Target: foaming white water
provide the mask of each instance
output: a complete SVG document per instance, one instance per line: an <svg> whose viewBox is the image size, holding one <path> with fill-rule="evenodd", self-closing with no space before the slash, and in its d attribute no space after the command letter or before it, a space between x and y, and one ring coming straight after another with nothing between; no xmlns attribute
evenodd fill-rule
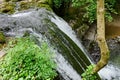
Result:
<svg viewBox="0 0 120 80"><path fill-rule="evenodd" d="M54 16L50 17L50 18L52 22L56 24L61 31L62 31L74 41L81 49L84 53L86 53L85 50L84 50L82 45L78 39L75 33L72 29L68 24L69 23L66 23L63 19L59 17L54 14L51 14L55 16L53 17ZM31 12L33 11L28 11L30 12L18 13L8 16L11 17L22 17L31 16L29 15L35 11Z"/></svg>
<svg viewBox="0 0 120 80"><path fill-rule="evenodd" d="M32 28L22 28L18 30L12 30L6 33L6 35L12 36L21 37L27 32L29 33L33 33L33 32Z"/></svg>
<svg viewBox="0 0 120 80"><path fill-rule="evenodd" d="M57 68L58 72L62 75L65 80L81 80L80 74L79 76L78 74L72 67L64 58L61 54L57 53L56 56L55 62L56 60L57 64L58 67Z"/></svg>
<svg viewBox="0 0 120 80"><path fill-rule="evenodd" d="M56 24L60 30L64 32L68 37L69 35L69 39L70 37L72 41L73 40L77 45L77 47L78 45L80 49L86 54L85 50L77 37L75 33L72 29L68 24L69 23L66 23L63 19L59 17L54 14L53 13L54 17L55 18L52 17L50 18L52 22ZM89 60L89 62L90 60L92 64L92 62L87 55L86 56Z"/></svg>
<svg viewBox="0 0 120 80"><path fill-rule="evenodd" d="M17 13L10 16L11 17L20 17L27 16L33 12L26 12L24 13Z"/></svg>
<svg viewBox="0 0 120 80"><path fill-rule="evenodd" d="M56 24L61 31L62 31L72 39L75 43L79 45L79 47L81 47L83 46L78 44L80 44L79 40L78 40L76 35L75 34L75 33L72 29L68 24L69 23L67 23L62 19L58 17L55 15L54 18L52 16L51 21ZM82 51L84 51L83 49Z"/></svg>
<svg viewBox="0 0 120 80"><path fill-rule="evenodd" d="M102 80L120 80L120 69L112 65L107 65L106 67L99 71L100 77L101 75Z"/></svg>

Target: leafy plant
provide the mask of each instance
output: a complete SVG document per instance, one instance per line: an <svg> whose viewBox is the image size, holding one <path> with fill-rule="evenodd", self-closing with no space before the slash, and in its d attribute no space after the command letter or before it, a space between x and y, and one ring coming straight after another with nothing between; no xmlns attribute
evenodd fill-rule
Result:
<svg viewBox="0 0 120 80"><path fill-rule="evenodd" d="M86 80L97 80L96 74L93 74L92 72L95 65L92 65L88 66L86 70L82 75L83 78L81 79Z"/></svg>
<svg viewBox="0 0 120 80"><path fill-rule="evenodd" d="M58 8L62 5L62 0L53 0L54 5L57 9Z"/></svg>
<svg viewBox="0 0 120 80"><path fill-rule="evenodd" d="M86 11L84 15L83 16L83 22L85 20L86 22L86 18L87 19L89 23L93 23L96 19L96 14L97 2L96 1L98 0L53 0L54 5L56 8L60 8L59 7L63 5L61 4L64 4L66 2L73 3L71 4L75 7L83 7ZM117 13L114 7L115 7L116 1L117 0L105 0L105 9L106 11L105 16L108 21L112 21L113 19L111 15L113 12L113 14L117 14ZM64 6L66 6L65 4Z"/></svg>
<svg viewBox="0 0 120 80"><path fill-rule="evenodd" d="M13 40L10 42L9 43L9 48L11 48L7 50L7 55L5 56L4 57L0 62L0 75L2 76L3 80L53 80L54 78L57 74L55 70L54 70L56 67L56 65L52 59L53 55L53 53L49 48L48 44L44 42L42 42L40 47L36 45L33 41L30 40L30 38L19 38L21 39Z"/></svg>
<svg viewBox="0 0 120 80"><path fill-rule="evenodd" d="M53 0L54 5L56 8L60 8L58 7L62 6L62 4L67 3L72 1L70 0ZM63 5L65 6L66 6L68 5Z"/></svg>
<svg viewBox="0 0 120 80"><path fill-rule="evenodd" d="M98 0L72 0L73 6L78 7L85 6L86 13L84 14L83 19L84 20L88 19L89 24L90 23L93 23L96 19L96 11L97 5L96 1ZM117 14L117 13L114 8L116 1L117 0L105 0L106 13L105 16L108 21L112 21L113 19L111 15L113 12L113 14Z"/></svg>

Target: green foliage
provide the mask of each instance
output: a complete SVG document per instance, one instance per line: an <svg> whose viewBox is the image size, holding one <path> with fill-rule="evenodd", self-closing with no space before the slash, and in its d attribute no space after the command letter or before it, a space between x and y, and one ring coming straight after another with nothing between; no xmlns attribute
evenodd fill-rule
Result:
<svg viewBox="0 0 120 80"><path fill-rule="evenodd" d="M96 19L96 14L97 2L96 1L98 0L53 0L54 5L56 8L60 8L59 7L63 5L61 4L64 4L66 2L70 2L71 3L72 1L72 5L75 7L81 7L85 9L86 11L84 15L83 16L83 21L89 20L86 22L93 23ZM107 20L108 21L112 21L113 19L111 15L113 12L113 14L117 14L117 11L116 13L114 6L115 8L116 0L105 0L105 9L106 11L105 16Z"/></svg>
<svg viewBox="0 0 120 80"><path fill-rule="evenodd" d="M21 39L13 40L9 43L9 48L11 49L8 49L7 54L1 61L0 59L0 75L2 76L3 80L53 80L54 78L57 74L55 70L54 70L56 66L53 60L52 59L53 52L50 50L47 44L48 43L43 42L41 43L41 47L38 46L32 41L28 38L19 38Z"/></svg>
<svg viewBox="0 0 120 80"><path fill-rule="evenodd" d="M62 4L62 0L53 0L53 3L56 5L53 5L57 8L59 8Z"/></svg>
<svg viewBox="0 0 120 80"><path fill-rule="evenodd" d="M93 0L72 0L72 5L75 7L79 7L84 5L92 1Z"/></svg>
<svg viewBox="0 0 120 80"><path fill-rule="evenodd" d="M115 7L116 1L117 0L105 0L105 5L106 11L105 16L107 19L107 20L111 22L113 19L111 15L113 12L113 14L117 14L117 13L114 7Z"/></svg>
<svg viewBox="0 0 120 80"><path fill-rule="evenodd" d="M85 7L86 11L86 12L83 17L83 19L86 19L87 18L89 23L93 23L96 19L96 9L97 5L95 1L92 0L86 3L89 4Z"/></svg>
<svg viewBox="0 0 120 80"><path fill-rule="evenodd" d="M86 80L97 80L96 74L92 74L94 73L92 72L95 65L91 65L89 66L88 66L86 70L82 75L83 78L81 79Z"/></svg>
<svg viewBox="0 0 120 80"><path fill-rule="evenodd" d="M54 5L56 8L60 8L59 7L63 5L61 4L67 3L72 1L70 0L53 0ZM65 5L64 4L64 6L65 6Z"/></svg>
<svg viewBox="0 0 120 80"><path fill-rule="evenodd" d="M83 20L89 19L88 20L89 23L93 23L96 19L96 11L97 5L96 1L98 0L72 0L73 6L78 7L85 6L86 12L83 17ZM116 1L117 0L105 0L105 6L106 12L105 17L106 17L108 21L112 21L113 19L111 15L112 13L117 14L117 13L114 8Z"/></svg>

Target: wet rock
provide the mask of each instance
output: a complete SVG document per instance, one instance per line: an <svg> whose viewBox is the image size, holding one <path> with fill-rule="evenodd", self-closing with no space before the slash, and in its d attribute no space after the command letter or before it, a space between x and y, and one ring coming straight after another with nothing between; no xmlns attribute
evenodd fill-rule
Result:
<svg viewBox="0 0 120 80"><path fill-rule="evenodd" d="M119 37L108 39L107 40L107 44L109 48L110 52L110 64L112 61L112 64L119 65L120 65L120 64L117 64L120 62L118 62L120 58L119 59L120 55L120 37L118 36ZM100 57L100 50L98 46L97 42L88 40L88 39L84 40L83 39L83 43L89 53L92 57L95 62L95 63L99 61Z"/></svg>
<svg viewBox="0 0 120 80"><path fill-rule="evenodd" d="M14 3L7 2L3 2L5 3L0 4L0 12L2 13L6 13L11 14L15 12L15 11L14 9L15 5Z"/></svg>
<svg viewBox="0 0 120 80"><path fill-rule="evenodd" d="M20 11L30 9L39 8L43 7L49 10L52 10L50 7L52 4L51 0L39 0L41 1L37 0L39 1L33 0L3 0L5 1L1 0L0 3L0 13L5 13L12 14L17 11Z"/></svg>
<svg viewBox="0 0 120 80"><path fill-rule="evenodd" d="M100 59L100 50L98 46L97 42L86 39L84 39L83 42L83 44L93 59L96 64Z"/></svg>
<svg viewBox="0 0 120 80"><path fill-rule="evenodd" d="M79 38L82 38L85 34L89 27L90 26L83 24L85 25L83 25L76 30L78 31L76 31Z"/></svg>

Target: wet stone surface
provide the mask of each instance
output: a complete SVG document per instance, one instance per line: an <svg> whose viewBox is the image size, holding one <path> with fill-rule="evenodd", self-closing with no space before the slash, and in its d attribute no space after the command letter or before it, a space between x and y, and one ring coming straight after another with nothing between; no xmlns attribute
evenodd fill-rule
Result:
<svg viewBox="0 0 120 80"><path fill-rule="evenodd" d="M110 52L110 64L111 62L112 60L113 62L118 60L114 59L117 58L115 57L120 55L120 36L119 36L113 39L109 39L107 40L107 44L109 48ZM95 63L99 61L100 57L100 50L98 46L97 42L92 41L88 40L83 40L83 43L87 50L88 51L95 62ZM116 63L117 63L117 62L116 61Z"/></svg>

